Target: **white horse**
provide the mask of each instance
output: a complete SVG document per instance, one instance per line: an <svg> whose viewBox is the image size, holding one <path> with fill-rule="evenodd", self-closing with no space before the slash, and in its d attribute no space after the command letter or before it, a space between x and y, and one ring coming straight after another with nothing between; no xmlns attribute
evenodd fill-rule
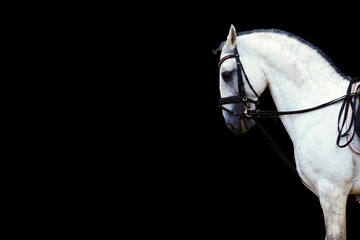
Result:
<svg viewBox="0 0 360 240"><path fill-rule="evenodd" d="M227 39L217 50L221 51L220 62L220 94L223 99L241 95L241 87L238 81L243 81L244 95L251 100L246 102L242 100L222 102L224 118L229 129L237 134L241 134L249 130L255 123L251 118L246 116L247 109L255 109L255 104L262 92L268 87L274 102L279 111L289 111L309 108L320 105L345 95L350 81L341 73L324 53L306 41L289 33L278 30L255 30L237 34L232 24ZM338 118L341 107L341 101L321 109L305 113L279 116L293 143L296 166L297 171L302 180L319 199L324 215L327 240L346 240L346 207L349 194L360 194L360 156L348 147L341 148L337 146L336 142L338 135ZM235 51L239 56L241 63L237 61ZM236 114L240 111L245 114Z"/></svg>

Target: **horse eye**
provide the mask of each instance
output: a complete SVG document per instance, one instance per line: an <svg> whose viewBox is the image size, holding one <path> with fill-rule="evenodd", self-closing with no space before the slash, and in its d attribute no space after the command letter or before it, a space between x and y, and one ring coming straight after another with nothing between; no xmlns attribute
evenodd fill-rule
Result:
<svg viewBox="0 0 360 240"><path fill-rule="evenodd" d="M232 72L224 72L221 74L224 81L230 81L232 78Z"/></svg>

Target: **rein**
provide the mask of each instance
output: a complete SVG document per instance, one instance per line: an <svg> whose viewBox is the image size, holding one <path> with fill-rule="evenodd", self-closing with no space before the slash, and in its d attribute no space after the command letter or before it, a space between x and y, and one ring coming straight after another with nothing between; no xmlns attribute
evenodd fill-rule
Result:
<svg viewBox="0 0 360 240"><path fill-rule="evenodd" d="M357 93L351 93L338 98L330 101L326 103L319 105L315 107L299 110L291 111L265 111L259 110L247 109L247 111L242 113L238 113L230 110L226 108L221 105L218 105L218 107L234 115L235 116L239 116L251 118L255 117L274 118L279 118L280 115L288 115L305 113L317 110L331 105L344 100L347 101L352 98L360 95L357 91ZM358 81L360 80L359 78Z"/></svg>

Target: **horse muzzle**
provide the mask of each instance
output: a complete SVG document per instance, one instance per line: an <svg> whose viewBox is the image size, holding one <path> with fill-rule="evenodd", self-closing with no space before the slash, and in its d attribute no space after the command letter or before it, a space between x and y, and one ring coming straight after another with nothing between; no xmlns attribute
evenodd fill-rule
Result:
<svg viewBox="0 0 360 240"><path fill-rule="evenodd" d="M250 130L255 124L255 122L250 118L243 114L246 110L244 106L241 104L233 104L233 109L232 109L228 111L224 111L224 116L227 127L233 132L237 135L243 134Z"/></svg>

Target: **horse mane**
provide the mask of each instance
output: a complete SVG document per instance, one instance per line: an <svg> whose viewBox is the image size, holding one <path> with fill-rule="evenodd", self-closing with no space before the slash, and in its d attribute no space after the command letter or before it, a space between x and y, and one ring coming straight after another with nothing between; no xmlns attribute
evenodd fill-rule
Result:
<svg viewBox="0 0 360 240"><path fill-rule="evenodd" d="M335 64L332 59L328 56L320 49L315 46L309 42L300 37L288 32L282 30L276 29L257 29L253 30L240 32L237 33L237 36L242 36L251 34L256 33L272 33L284 35L290 38L291 38L295 39L313 49L319 54L333 67L336 72L345 78L345 76ZM224 42L221 42L218 48L212 51L214 55L216 55L221 52L224 45L226 41L222 41Z"/></svg>

